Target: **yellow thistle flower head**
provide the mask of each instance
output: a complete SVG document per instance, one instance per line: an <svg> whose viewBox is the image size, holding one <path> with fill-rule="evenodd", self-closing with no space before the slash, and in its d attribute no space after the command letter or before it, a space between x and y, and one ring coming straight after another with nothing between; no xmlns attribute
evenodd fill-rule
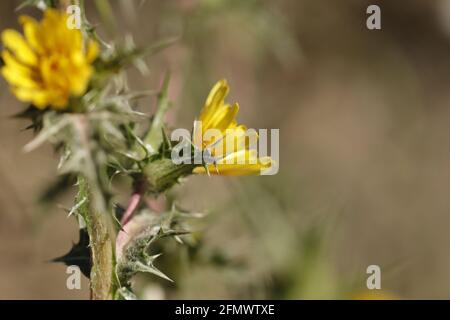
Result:
<svg viewBox="0 0 450 320"><path fill-rule="evenodd" d="M196 167L193 173L206 173L235 176L260 174L262 170L270 168L273 164L273 160L269 157L259 157L254 143L250 143L250 140L257 141L258 136L255 130L249 130L243 125L238 125L236 118L240 106L236 103L232 105L225 103L225 99L229 92L229 87L226 80L220 80L211 90L199 117L200 128L195 126L194 131L194 141L196 136L202 134L202 143L198 147L209 152L211 156L215 159L214 163L210 163L203 167ZM216 132L210 136L209 132Z"/></svg>
<svg viewBox="0 0 450 320"><path fill-rule="evenodd" d="M7 29L2 32L1 37L5 49L1 53L5 65L1 68L1 73L10 85L13 93L20 101L31 103L39 109L43 109L48 107L61 110L67 108L69 97L82 95L85 91L93 71L92 63L98 55L98 43L90 41L85 45L80 29L68 29L67 22L68 16L64 13L54 9L49 9L44 12L44 18L39 22L28 16L22 16L18 19L23 28L24 36L15 30Z"/></svg>

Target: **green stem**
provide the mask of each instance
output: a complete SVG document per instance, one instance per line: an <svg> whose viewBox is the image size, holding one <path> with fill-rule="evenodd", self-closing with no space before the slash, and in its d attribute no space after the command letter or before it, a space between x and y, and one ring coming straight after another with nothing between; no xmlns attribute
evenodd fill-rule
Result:
<svg viewBox="0 0 450 320"><path fill-rule="evenodd" d="M80 176L78 180L79 191L77 197L77 202L86 199L79 211L85 221L90 240L90 244L92 267L90 276L91 290L91 299L96 300L108 300L112 299L116 288L115 281L115 272L114 241L113 236L110 231L110 220L107 212L98 211L92 200L95 196L84 178Z"/></svg>

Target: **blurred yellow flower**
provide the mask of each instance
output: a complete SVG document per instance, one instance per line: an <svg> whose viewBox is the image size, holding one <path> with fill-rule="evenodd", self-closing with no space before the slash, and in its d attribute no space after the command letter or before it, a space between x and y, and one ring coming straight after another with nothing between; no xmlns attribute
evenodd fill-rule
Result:
<svg viewBox="0 0 450 320"><path fill-rule="evenodd" d="M244 125L238 125L236 119L239 108L237 103L230 105L225 103L225 99L229 91L229 87L225 79L217 82L210 92L208 97L199 117L199 123L201 123L201 128L194 127L194 140L197 135L202 135L202 142L199 148L210 152L211 157L215 159L214 163L210 163L204 167L196 167L193 173L206 173L235 176L260 174L262 169L263 170L271 167L273 160L269 157L264 157L258 158L257 149L248 142L253 138L256 142L258 138L256 131L248 131ZM213 135L208 136L208 131L212 130L218 132L221 136ZM230 143L234 144L230 147Z"/></svg>
<svg viewBox="0 0 450 320"><path fill-rule="evenodd" d="M45 11L43 19L39 22L28 16L22 16L18 19L24 29L24 38L17 30L7 29L2 32L1 37L5 49L1 53L5 65L1 68L1 73L8 82L14 95L23 102L29 102L41 110L47 107L55 109L66 109L70 96L78 96L84 93L93 71L91 64L97 56L99 49L96 42L89 41L85 46L81 31L77 29L68 29L67 24L68 15L52 8Z"/></svg>

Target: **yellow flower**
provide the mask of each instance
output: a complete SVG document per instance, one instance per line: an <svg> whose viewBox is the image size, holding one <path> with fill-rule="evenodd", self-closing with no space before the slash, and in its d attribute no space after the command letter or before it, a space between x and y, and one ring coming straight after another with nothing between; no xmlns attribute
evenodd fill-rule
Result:
<svg viewBox="0 0 450 320"><path fill-rule="evenodd" d="M12 29L7 29L2 32L1 38L5 48L1 54L5 65L1 68L1 73L8 82L14 95L23 102L29 102L41 110L47 107L58 109L66 109L70 96L78 96L84 93L93 71L91 64L98 54L98 46L96 42L90 41L85 45L80 30L67 28L67 15L54 9L49 9L45 11L43 19L39 22L28 16L22 16L18 19L24 29L24 36Z"/></svg>
<svg viewBox="0 0 450 320"><path fill-rule="evenodd" d="M237 103L230 105L225 103L225 99L229 91L229 87L225 79L217 82L210 92L203 109L200 114L199 119L202 128L194 127L194 137L201 134L202 138L202 143L198 148L209 151L210 155L214 159L214 163L210 163L204 167L196 167L193 173L207 173L233 176L259 174L263 170L271 167L273 160L269 157L264 157L258 158L256 146L251 144L250 141L256 142L258 138L256 131L248 131L244 125L238 125L236 119L239 108ZM219 135L208 135L208 130L214 130Z"/></svg>

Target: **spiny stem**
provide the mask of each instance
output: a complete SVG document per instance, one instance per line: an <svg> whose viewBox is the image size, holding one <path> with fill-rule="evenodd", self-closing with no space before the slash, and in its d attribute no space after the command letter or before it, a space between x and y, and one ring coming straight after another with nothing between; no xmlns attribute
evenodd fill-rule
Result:
<svg viewBox="0 0 450 320"><path fill-rule="evenodd" d="M80 176L78 180L78 188L79 186L78 198L84 198L88 199L79 210L85 221L90 240L90 244L92 267L90 276L91 286L91 299L96 300L105 300L112 299L115 288L114 281L114 270L115 266L112 235L110 234L108 226L107 213L96 210L91 201L92 197L92 193L84 177Z"/></svg>

